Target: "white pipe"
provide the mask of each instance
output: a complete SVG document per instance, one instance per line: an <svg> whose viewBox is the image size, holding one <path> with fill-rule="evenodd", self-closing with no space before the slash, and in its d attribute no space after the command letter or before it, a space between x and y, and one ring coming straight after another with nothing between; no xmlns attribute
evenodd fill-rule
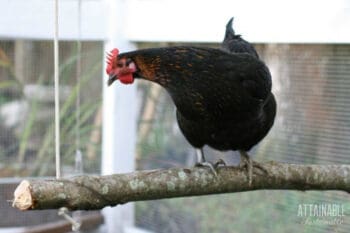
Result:
<svg viewBox="0 0 350 233"><path fill-rule="evenodd" d="M124 85L117 81L111 86L107 88L107 76L103 68L103 128L102 151L102 174L105 175L109 174L129 172L134 170L136 135L136 85ZM105 12L107 20L106 24L108 25L107 36L108 40L106 41L104 46L105 52L109 52L111 49L116 47L123 52L134 49L134 46L126 40L124 33L125 19L126 3L124 0L104 0L106 8ZM130 227L134 225L134 204L128 204L111 208L105 208L103 211L107 228L107 232L124 232L125 227Z"/></svg>

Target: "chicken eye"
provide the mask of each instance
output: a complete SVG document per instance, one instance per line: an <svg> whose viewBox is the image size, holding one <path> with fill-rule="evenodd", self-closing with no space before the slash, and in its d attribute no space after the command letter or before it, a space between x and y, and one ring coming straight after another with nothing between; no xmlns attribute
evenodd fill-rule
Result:
<svg viewBox="0 0 350 233"><path fill-rule="evenodd" d="M132 59L131 58L127 58L125 64L126 62L126 66L130 66L129 65L132 61Z"/></svg>

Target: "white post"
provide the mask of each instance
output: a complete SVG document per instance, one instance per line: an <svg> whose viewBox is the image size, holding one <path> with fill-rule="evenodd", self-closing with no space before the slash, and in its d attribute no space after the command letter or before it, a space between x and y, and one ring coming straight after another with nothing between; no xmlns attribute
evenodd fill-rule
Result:
<svg viewBox="0 0 350 233"><path fill-rule="evenodd" d="M136 135L136 85L124 85L117 81L107 88L107 76L104 68L103 91L103 129L102 152L102 174L105 175L109 174L129 172L134 170ZM124 24L126 5L126 0L105 0L106 11L108 28L107 33L107 40L104 47L105 51L109 51L116 47L122 52L134 49L133 45L127 41L124 35ZM108 233L121 232L125 232L125 228L134 226L134 206L132 203L114 207L106 207L103 212Z"/></svg>

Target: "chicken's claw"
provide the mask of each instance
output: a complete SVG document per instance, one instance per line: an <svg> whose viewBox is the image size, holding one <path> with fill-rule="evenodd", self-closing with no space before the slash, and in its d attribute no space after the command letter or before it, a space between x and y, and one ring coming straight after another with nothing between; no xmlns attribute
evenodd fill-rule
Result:
<svg viewBox="0 0 350 233"><path fill-rule="evenodd" d="M220 165L225 166L226 166L226 164L224 160L220 159L218 161L213 164L213 163L205 161L196 163L195 166L196 167L208 167L217 179L218 176L217 171L217 169Z"/></svg>
<svg viewBox="0 0 350 233"><path fill-rule="evenodd" d="M225 166L226 166L226 163L223 159L219 159L214 165L215 169L219 167L220 165Z"/></svg>
<svg viewBox="0 0 350 233"><path fill-rule="evenodd" d="M216 169L215 164L210 163L210 162L205 161L203 162L197 163L196 162L195 167L205 167L209 168L216 178L218 176L217 173Z"/></svg>

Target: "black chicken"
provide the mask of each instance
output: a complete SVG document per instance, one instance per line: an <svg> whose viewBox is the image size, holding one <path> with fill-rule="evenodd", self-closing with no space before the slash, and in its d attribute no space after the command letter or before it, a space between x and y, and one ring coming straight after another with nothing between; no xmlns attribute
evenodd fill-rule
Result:
<svg viewBox="0 0 350 233"><path fill-rule="evenodd" d="M182 132L191 145L198 149L199 162L213 168L211 164L206 162L202 150L203 146L207 145L220 151L233 150L239 150L242 156L246 158L250 184L252 179L252 162L246 152L266 136L273 124L276 112L276 103L271 90L271 76L267 66L260 60L253 46L233 32L231 19L227 25L225 38L223 42L222 49L206 48L187 46L145 49L121 54L114 48L108 58L107 72L109 76L108 85L118 80L125 84L131 84L135 78L142 78L157 83L166 89L172 98L177 108L176 112L178 124Z"/></svg>

